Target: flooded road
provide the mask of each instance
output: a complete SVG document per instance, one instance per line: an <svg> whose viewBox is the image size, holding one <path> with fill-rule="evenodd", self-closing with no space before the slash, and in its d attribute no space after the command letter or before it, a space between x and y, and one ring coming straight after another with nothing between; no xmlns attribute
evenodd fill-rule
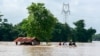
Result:
<svg viewBox="0 0 100 56"><path fill-rule="evenodd" d="M53 44L55 43L52 43L52 46L20 46L18 45L17 47L14 43L10 42L0 42L0 56L100 56L100 42L94 41L96 42L90 43L77 43L77 47L70 47L66 45L64 46L58 46L58 43Z"/></svg>

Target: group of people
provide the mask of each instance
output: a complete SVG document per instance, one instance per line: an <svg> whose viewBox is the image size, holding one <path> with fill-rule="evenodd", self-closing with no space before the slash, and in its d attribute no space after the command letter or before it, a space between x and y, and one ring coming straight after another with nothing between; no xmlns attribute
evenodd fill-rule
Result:
<svg viewBox="0 0 100 56"><path fill-rule="evenodd" d="M76 43L75 42L71 42L71 40L68 45L71 46L75 46L76 48ZM59 42L60 47L62 45L67 45L65 43L67 42Z"/></svg>

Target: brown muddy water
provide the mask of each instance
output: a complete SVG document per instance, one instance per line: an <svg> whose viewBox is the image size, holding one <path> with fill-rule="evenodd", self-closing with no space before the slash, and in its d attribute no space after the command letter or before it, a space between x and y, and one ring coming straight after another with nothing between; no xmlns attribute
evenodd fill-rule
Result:
<svg viewBox="0 0 100 56"><path fill-rule="evenodd" d="M95 41L92 43L76 43L77 45L77 47L70 47L67 45L66 45L62 46L64 45L60 46L59 47L58 43L49 43L53 45L49 46L43 46L44 44L41 46L23 46L25 45L21 46L23 45L19 46L21 45L16 46L14 42L0 42L0 56L100 56L100 42L98 41L99 42Z"/></svg>

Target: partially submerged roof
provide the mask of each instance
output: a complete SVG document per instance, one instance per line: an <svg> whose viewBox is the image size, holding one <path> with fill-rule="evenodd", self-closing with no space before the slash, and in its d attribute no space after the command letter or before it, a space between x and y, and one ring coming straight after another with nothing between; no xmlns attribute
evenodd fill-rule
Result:
<svg viewBox="0 0 100 56"><path fill-rule="evenodd" d="M29 37L19 37L13 41L16 42L33 42L31 41L35 40L35 38Z"/></svg>

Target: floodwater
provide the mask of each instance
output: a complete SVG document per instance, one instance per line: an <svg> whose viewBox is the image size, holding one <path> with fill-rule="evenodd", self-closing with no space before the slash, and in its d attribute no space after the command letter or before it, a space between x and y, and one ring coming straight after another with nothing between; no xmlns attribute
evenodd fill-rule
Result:
<svg viewBox="0 0 100 56"><path fill-rule="evenodd" d="M59 47L58 43L50 43L53 45L49 46L42 46L44 45L40 46L25 46L23 45L19 46L21 45L16 46L13 42L0 42L0 56L100 56L100 42L98 41L99 42L95 41L92 43L76 43L77 45L77 47L70 47L67 45L66 45L62 46L64 45L60 46Z"/></svg>

